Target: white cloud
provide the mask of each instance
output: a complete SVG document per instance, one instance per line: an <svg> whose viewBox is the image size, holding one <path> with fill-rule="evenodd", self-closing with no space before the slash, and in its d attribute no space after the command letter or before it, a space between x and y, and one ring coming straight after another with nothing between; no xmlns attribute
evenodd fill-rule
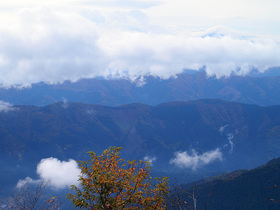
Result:
<svg viewBox="0 0 280 210"><path fill-rule="evenodd" d="M9 103L4 101L0 101L0 112L6 112L15 110L17 108L14 108L12 104Z"/></svg>
<svg viewBox="0 0 280 210"><path fill-rule="evenodd" d="M23 5L13 12L14 21L8 24L4 21L0 26L0 83L6 86L15 85L25 85L43 81L49 83L55 83L67 80L76 81L82 78L101 76L109 78L126 78L143 82L143 77L147 75L157 76L163 78L168 78L182 72L184 68L193 69L199 69L206 66L207 75L229 76L233 73L243 75L248 73L251 69L256 68L263 71L270 67L280 66L279 56L280 52L280 43L278 38L262 38L256 34L250 36L227 27L220 26L202 30L193 29L186 30L185 26L175 25L170 26L164 23L155 23L151 17L153 8L160 8L160 5L147 9L140 9L139 2L134 5L137 9L120 9L127 1L118 2L113 0L118 7L107 9L97 7L99 1L94 1L92 6L86 7L79 1L72 1L70 8L61 9L60 4L53 2L49 5L40 6L34 1L29 1L30 7L25 9ZM144 5L158 5L158 1L153 2L145 1ZM104 3L109 5L113 1L109 1ZM75 4L78 9L73 9Z"/></svg>
<svg viewBox="0 0 280 210"><path fill-rule="evenodd" d="M223 125L225 126L221 126L219 129L219 131L221 135L225 134L227 138L228 142L228 144L225 144L224 147L228 147L228 146L230 147L229 152L232 153L235 145L233 141L234 137L233 133L227 131L227 128L230 126L228 125Z"/></svg>
<svg viewBox="0 0 280 210"><path fill-rule="evenodd" d="M233 140L234 136L232 133L228 133L230 134L227 134L227 139L229 143L230 148L229 152L232 153L234 148L234 144Z"/></svg>
<svg viewBox="0 0 280 210"><path fill-rule="evenodd" d="M18 23L8 27L0 28L0 61L1 82L7 85L29 83L43 81L51 83L60 82L68 79L74 81L83 77L91 77L100 75L101 70L104 70L104 66L102 66L102 60L104 57L99 49L96 45L97 35L95 24L79 15L70 13L70 14L61 13L47 8L34 8L30 9L25 9L21 10Z"/></svg>
<svg viewBox="0 0 280 210"><path fill-rule="evenodd" d="M193 149L190 155L187 151L181 152L179 152L175 153L175 157L170 161L171 164L175 164L177 166L181 168L191 168L192 170L196 170L197 168L211 163L218 160L222 161L222 153L218 147L216 150L209 151L201 154L199 154Z"/></svg>
<svg viewBox="0 0 280 210"><path fill-rule="evenodd" d="M86 112L87 114L95 116L97 112L96 110L92 109L87 109Z"/></svg>
<svg viewBox="0 0 280 210"><path fill-rule="evenodd" d="M66 98L62 97L63 102L62 107L66 109L68 108L69 104Z"/></svg>
<svg viewBox="0 0 280 210"><path fill-rule="evenodd" d="M75 161L71 159L67 161L61 161L55 158L48 158L46 159L42 159L38 165L37 168L37 172L40 177L40 179L47 181L49 181L50 185L51 186L60 189L67 187L71 185L78 185L78 177L80 174L80 170L76 162L77 161Z"/></svg>
<svg viewBox="0 0 280 210"><path fill-rule="evenodd" d="M222 135L225 130L229 125L223 125L225 126L221 126L219 129L220 134Z"/></svg>
<svg viewBox="0 0 280 210"><path fill-rule="evenodd" d="M136 32L128 32L121 34L117 34L115 39L110 37L106 39L101 43L110 62L107 70L109 74L123 75L127 74L128 77L133 78L143 75L147 75L158 76L162 78L168 78L182 72L183 68L192 69L199 69L206 65L207 75L215 75L218 77L225 76L229 76L233 73L244 75L251 71L254 68L264 70L273 66L279 66L280 62L277 55L280 53L280 44L271 40L252 40L241 38L237 38L233 37L229 34L220 37L202 36L173 35L159 34L148 34ZM112 47L105 48L105 43Z"/></svg>
<svg viewBox="0 0 280 210"><path fill-rule="evenodd" d="M150 162L151 164L152 166L153 164L157 159L157 158L153 156L148 156L148 155L144 157L144 161Z"/></svg>
<svg viewBox="0 0 280 210"><path fill-rule="evenodd" d="M176 0L178 1L162 0L163 4L152 8L148 11L154 22L158 24L164 23L168 25L178 25L182 27L186 27L199 28L222 24L230 27L234 27L239 30L252 31L263 33L275 32L279 34L279 28L277 25L280 19L279 13L277 9L280 3L276 0L266 0L268 1L257 0L253 3L249 0L200 0L192 1Z"/></svg>
<svg viewBox="0 0 280 210"><path fill-rule="evenodd" d="M49 186L58 189L69 188L71 184L72 185L78 185L78 179L80 174L80 170L77 164L77 162L71 159L67 161L61 161L56 158L49 158L43 159L38 163L37 168L37 174L39 175L39 179L35 180L29 177L27 177L23 180L19 180L16 187L20 187L27 183L32 184L37 184L41 182L42 181L49 184L47 185Z"/></svg>
<svg viewBox="0 0 280 210"><path fill-rule="evenodd" d="M143 9L150 8L159 4L159 1L157 0L152 1L148 0L132 0L134 1L128 0L91 0L89 1L84 1L83 4L87 5L103 7L108 8L128 9Z"/></svg>
<svg viewBox="0 0 280 210"><path fill-rule="evenodd" d="M20 188L26 185L27 184L39 184L40 182L40 180L35 180L29 177L27 177L23 180L19 180L16 186L18 188Z"/></svg>

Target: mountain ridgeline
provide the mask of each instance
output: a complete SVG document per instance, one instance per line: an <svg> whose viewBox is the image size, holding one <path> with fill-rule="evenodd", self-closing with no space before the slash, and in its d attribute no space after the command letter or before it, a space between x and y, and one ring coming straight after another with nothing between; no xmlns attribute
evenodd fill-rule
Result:
<svg viewBox="0 0 280 210"><path fill-rule="evenodd" d="M9 88L11 89L0 88L0 99L13 104L43 106L65 100L69 102L77 102L89 104L97 104L109 106L117 106L136 102L151 105L157 105L161 103L165 103L171 101L188 101L208 98L219 99L230 101L235 101L243 103L261 105L276 105L280 104L280 89L279 91L280 81L279 68L275 68L262 74L254 72L247 76L232 76L228 78L224 78L208 77L204 71L187 71L172 78L164 80L150 76L145 77L145 84L139 83L139 81L132 82L125 79L84 79L73 83L68 81L61 84L53 84L51 85L43 83L33 84L31 88Z"/></svg>
<svg viewBox="0 0 280 210"><path fill-rule="evenodd" d="M109 146L119 146L123 147L122 155L126 158L135 159L153 158L153 164L154 172L177 178L177 182L186 182L243 168L253 168L271 159L279 156L280 146L280 106L273 106L265 107L254 105L249 105L212 99L185 102L173 102L152 106L140 104L133 104L114 107L76 103L57 103L42 107L28 106L14 106L12 111L0 112L0 131L1 145L0 149L1 171L1 185L11 185L16 180L35 175L37 163L43 158L54 157L64 160L70 159L81 160L87 156L86 151L92 151L99 153Z"/></svg>

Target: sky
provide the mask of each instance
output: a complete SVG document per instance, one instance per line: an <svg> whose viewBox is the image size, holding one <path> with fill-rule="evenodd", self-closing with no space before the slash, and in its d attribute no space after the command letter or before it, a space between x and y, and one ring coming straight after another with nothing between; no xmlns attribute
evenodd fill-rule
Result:
<svg viewBox="0 0 280 210"><path fill-rule="evenodd" d="M54 83L60 83L66 80L75 81L84 78L104 77L109 79L126 78L132 81L140 81L149 75L165 79L173 77L187 69L198 70L204 68L209 76L227 77L233 74L245 75L253 69L263 72L269 68L280 66L280 4L279 0L198 0L194 1L184 0L60 0L10 0L0 2L0 83L3 87L24 86L39 82Z"/></svg>

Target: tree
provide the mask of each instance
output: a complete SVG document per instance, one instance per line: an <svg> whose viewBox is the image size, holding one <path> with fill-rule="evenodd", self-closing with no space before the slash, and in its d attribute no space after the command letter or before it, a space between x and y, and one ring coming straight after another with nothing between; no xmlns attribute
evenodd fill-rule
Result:
<svg viewBox="0 0 280 210"><path fill-rule="evenodd" d="M160 209L165 209L165 197L168 192L168 178L165 177L152 179L150 176L151 167L149 167L149 163L145 161L126 161L119 156L121 148L119 147L110 147L104 151L99 157L93 152L88 152L90 156L90 160L86 161L78 161L81 172L81 176L79 177L80 187L72 185L70 189L76 193L74 194L69 193L67 196L74 205L76 207L91 209Z"/></svg>
<svg viewBox="0 0 280 210"><path fill-rule="evenodd" d="M45 209L52 210L58 209L62 206L62 201L55 196L49 197L45 195L45 191L48 184L48 182L41 181L36 184L30 183L27 182L20 186L12 189L12 192L9 199L7 203L7 208L9 209L22 210L28 210L37 209L41 210Z"/></svg>
<svg viewBox="0 0 280 210"><path fill-rule="evenodd" d="M172 210L172 209L187 210L197 210L197 198L198 190L196 186L197 185L194 185L191 190L191 192L188 191L188 189L184 189L182 186L178 186L172 187L168 196L167 201L167 209ZM205 204L204 205L205 209L207 210L207 208Z"/></svg>

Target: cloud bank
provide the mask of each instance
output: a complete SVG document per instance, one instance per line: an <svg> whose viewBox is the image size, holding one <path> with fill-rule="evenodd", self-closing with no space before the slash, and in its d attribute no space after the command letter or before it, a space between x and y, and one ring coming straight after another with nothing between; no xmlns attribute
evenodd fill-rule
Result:
<svg viewBox="0 0 280 210"><path fill-rule="evenodd" d="M280 44L278 40L247 36L222 26L196 32L175 31L154 27L146 14L139 10L116 12L102 12L94 10L77 12L66 12L44 7L32 7L18 10L17 15L18 21L12 24L0 26L0 70L1 76L0 83L5 86L18 85L28 85L42 81L48 83L58 83L67 80L76 81L82 78L91 78L101 76L107 78L125 78L135 81L149 75L166 79L180 73L185 69L191 69L198 70L205 67L208 75L217 77L228 76L232 74L245 75L253 69L264 71L271 67L280 66Z"/></svg>
<svg viewBox="0 0 280 210"><path fill-rule="evenodd" d="M218 147L216 150L209 151L201 154L197 154L199 153L193 149L190 155L187 151L181 152L179 152L175 153L175 157L174 158L170 160L170 164L173 164L181 168L192 168L190 169L195 170L198 168L211 163L215 161L221 161L222 159L222 153Z"/></svg>
<svg viewBox="0 0 280 210"><path fill-rule="evenodd" d="M21 187L23 185L27 183L36 184L40 182L40 181L47 182L49 186L54 188L57 189L61 189L66 188L71 186L69 185L78 185L78 177L80 174L80 170L77 165L76 161L75 161L71 159L67 161L61 161L56 158L49 158L43 159L38 163L37 168L37 174L39 175L39 179L37 180L31 179L33 178L28 177L23 180L21 180L17 183L17 187Z"/></svg>

